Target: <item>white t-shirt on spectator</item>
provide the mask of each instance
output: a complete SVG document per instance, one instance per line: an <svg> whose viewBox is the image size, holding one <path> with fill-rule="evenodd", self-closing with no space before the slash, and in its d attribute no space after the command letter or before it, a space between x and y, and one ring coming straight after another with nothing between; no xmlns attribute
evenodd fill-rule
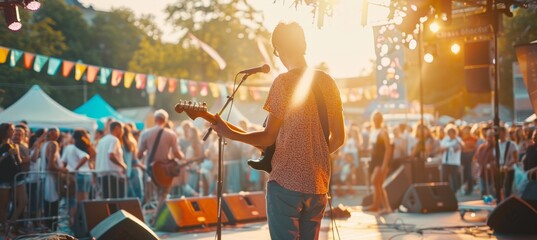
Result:
<svg viewBox="0 0 537 240"><path fill-rule="evenodd" d="M459 143L463 141L458 137L452 139L447 136L441 141L441 147L443 148L447 148L447 150L443 153L441 162L442 164L451 165L461 165L461 152L462 148Z"/></svg>
<svg viewBox="0 0 537 240"><path fill-rule="evenodd" d="M89 157L89 156L90 155L83 151L78 148L73 144L70 144L63 149L63 153L61 158L61 162L67 163L67 168L70 172L74 172L80 161L84 158ZM87 161L86 163L81 166L78 170L79 171L89 173L90 169Z"/></svg>
<svg viewBox="0 0 537 240"><path fill-rule="evenodd" d="M123 153L119 139L114 136L108 133L107 135L100 139L97 146L96 151L96 165L95 170L98 172L109 172L113 171L115 172L122 173L122 168L111 161L108 154L113 153L119 161L123 161ZM109 175L107 174L99 174L102 175Z"/></svg>

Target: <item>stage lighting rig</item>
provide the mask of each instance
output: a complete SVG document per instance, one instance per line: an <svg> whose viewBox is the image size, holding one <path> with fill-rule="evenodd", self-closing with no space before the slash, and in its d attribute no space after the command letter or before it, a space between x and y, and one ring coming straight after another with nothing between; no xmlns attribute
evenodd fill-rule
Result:
<svg viewBox="0 0 537 240"><path fill-rule="evenodd" d="M22 7L31 11L37 11L41 7L41 3L37 0L0 0L0 8L3 12L6 23L8 29L12 31L17 31L21 29L22 25L19 12L19 7Z"/></svg>

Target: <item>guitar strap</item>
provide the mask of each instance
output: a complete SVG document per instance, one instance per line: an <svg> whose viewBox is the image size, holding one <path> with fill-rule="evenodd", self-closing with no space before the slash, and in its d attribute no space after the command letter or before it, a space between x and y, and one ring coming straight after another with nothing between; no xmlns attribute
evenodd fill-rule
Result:
<svg viewBox="0 0 537 240"><path fill-rule="evenodd" d="M164 129L162 129L164 128L160 129L158 133L152 148L150 155L148 156L147 163L147 168L149 173L151 174L150 168L151 170L151 164L153 160L155 153L161 137L162 133Z"/></svg>

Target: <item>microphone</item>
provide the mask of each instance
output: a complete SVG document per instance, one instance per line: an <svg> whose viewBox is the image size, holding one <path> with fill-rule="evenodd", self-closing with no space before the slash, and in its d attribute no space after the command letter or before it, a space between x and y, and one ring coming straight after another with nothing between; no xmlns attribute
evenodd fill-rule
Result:
<svg viewBox="0 0 537 240"><path fill-rule="evenodd" d="M260 72L266 73L270 72L270 66L266 64L263 65L259 67L252 68L244 70L239 72L239 74L254 74Z"/></svg>

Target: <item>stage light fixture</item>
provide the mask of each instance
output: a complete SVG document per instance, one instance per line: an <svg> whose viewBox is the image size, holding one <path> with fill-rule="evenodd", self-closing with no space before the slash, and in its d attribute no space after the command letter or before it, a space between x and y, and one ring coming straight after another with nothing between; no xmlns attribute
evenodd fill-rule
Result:
<svg viewBox="0 0 537 240"><path fill-rule="evenodd" d="M22 27L22 25L17 5L6 5L8 6L4 6L4 15L7 26L9 30L14 31L19 31Z"/></svg>
<svg viewBox="0 0 537 240"><path fill-rule="evenodd" d="M33 11L36 11L40 9L41 5L41 3L37 0L23 0L23 3L26 9Z"/></svg>
<svg viewBox="0 0 537 240"><path fill-rule="evenodd" d="M429 53L426 53L423 58L424 58L424 61L428 63L432 63L434 61L434 57L433 54Z"/></svg>
<svg viewBox="0 0 537 240"><path fill-rule="evenodd" d="M435 21L436 22L432 22L429 26L430 31L434 33L437 33L440 29L440 25Z"/></svg>
<svg viewBox="0 0 537 240"><path fill-rule="evenodd" d="M459 44L457 43L455 43L451 45L451 52L455 54L458 54L459 53L461 49Z"/></svg>

